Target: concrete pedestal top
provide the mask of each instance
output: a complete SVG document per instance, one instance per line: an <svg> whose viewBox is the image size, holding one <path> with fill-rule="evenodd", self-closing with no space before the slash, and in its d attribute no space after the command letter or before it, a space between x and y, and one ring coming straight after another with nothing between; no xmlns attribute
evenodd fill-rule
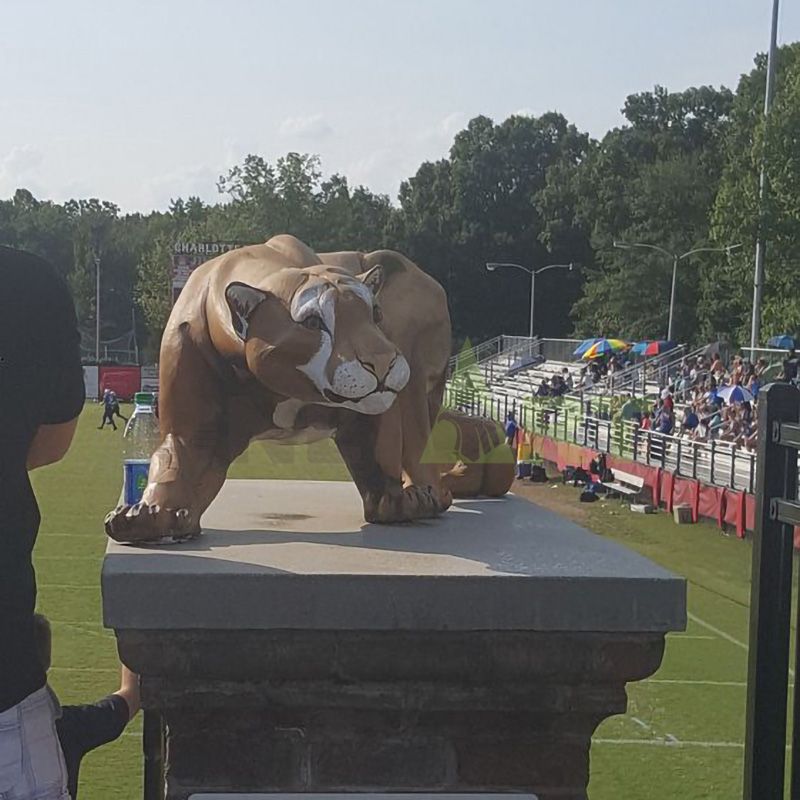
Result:
<svg viewBox="0 0 800 800"><path fill-rule="evenodd" d="M204 533L198 540L171 546L131 546L109 542L102 575L104 623L115 630L285 630L568 631L661 633L685 628L685 582L644 558L549 511L517 497L460 501L437 520L398 526L365 524L356 487L348 482L228 480L203 519Z"/></svg>

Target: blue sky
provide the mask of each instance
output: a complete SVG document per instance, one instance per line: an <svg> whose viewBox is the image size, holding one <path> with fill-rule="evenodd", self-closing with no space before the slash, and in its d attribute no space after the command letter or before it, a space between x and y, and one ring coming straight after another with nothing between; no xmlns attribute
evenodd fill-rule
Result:
<svg viewBox="0 0 800 800"><path fill-rule="evenodd" d="M470 118L483 112L498 121L515 112L559 111L596 137L623 121L619 112L626 95L661 84L675 90L702 84L735 86L740 74L750 70L754 53L767 48L771 0L336 0L126 0L3 0L0 40L0 198L25 185L40 197L97 196L117 202L125 211L165 208L171 197L192 194L214 201L216 177L251 151L272 159L290 150L320 153L325 173L340 171L352 181L395 196L401 180L413 174L422 160L445 156L454 135ZM783 0L780 42L800 40L800 6Z"/></svg>

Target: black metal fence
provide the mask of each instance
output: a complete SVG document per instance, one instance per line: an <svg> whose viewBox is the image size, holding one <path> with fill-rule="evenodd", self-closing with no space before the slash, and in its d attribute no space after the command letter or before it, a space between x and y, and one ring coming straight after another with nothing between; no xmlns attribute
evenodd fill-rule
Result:
<svg viewBox="0 0 800 800"><path fill-rule="evenodd" d="M787 384L775 383L765 389L759 397L759 432L756 496L756 512L752 564L744 787L744 800L784 800L787 741L787 706L790 670L790 648L794 526L800 525L797 460L800 447L800 389ZM800 798L800 694L795 688L790 745L791 799ZM799 670L800 641L796 641L794 674Z"/></svg>

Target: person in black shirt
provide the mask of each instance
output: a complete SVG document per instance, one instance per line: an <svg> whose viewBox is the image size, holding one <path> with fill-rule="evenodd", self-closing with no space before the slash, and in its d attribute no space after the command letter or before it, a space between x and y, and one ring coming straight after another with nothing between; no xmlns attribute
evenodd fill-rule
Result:
<svg viewBox="0 0 800 800"><path fill-rule="evenodd" d="M88 752L117 739L140 709L139 677L122 664L120 687L117 691L92 704L61 706L61 715L56 722L57 734L64 758L68 777L67 781L70 800L77 800L79 772L82 759ZM35 620L37 643L39 658L46 673L51 668L52 638L49 622L43 615L37 614Z"/></svg>
<svg viewBox="0 0 800 800"><path fill-rule="evenodd" d="M52 266L35 255L0 246L0 482L0 797L8 796L25 800L63 800L67 797L65 768L54 727L56 707L46 688L46 676L37 656L34 628L36 588L31 555L41 519L27 471L60 460L68 451L85 398L77 325L73 304L66 286Z"/></svg>

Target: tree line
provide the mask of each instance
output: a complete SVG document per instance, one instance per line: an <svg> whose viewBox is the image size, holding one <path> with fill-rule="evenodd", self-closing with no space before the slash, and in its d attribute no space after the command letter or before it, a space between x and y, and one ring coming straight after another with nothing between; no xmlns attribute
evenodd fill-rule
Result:
<svg viewBox="0 0 800 800"><path fill-rule="evenodd" d="M742 245L732 252L701 252L679 263L676 291L675 338L681 341L748 342L752 299L753 252L759 229L768 242L762 328L764 336L800 329L800 42L779 50L775 102L767 131L763 119L766 61L760 54L734 90L703 86L673 93L662 87L627 97L622 111L625 122L596 140L554 111L538 117L515 115L499 123L481 115L455 136L447 158L425 163L401 185L396 204L339 174L325 176L318 156L291 152L273 163L254 153L219 178L220 201L209 205L196 197L174 199L166 212L123 214L114 203L93 198L60 203L38 199L24 187L0 204L0 241L39 253L55 263L71 285L86 340L94 335L96 258L101 260L101 340L113 340L135 328L153 357L170 307L171 252L175 241L260 242L279 232L292 233L318 250L395 248L403 251L441 282L448 294L456 339L480 340L500 333L525 334L528 322L528 279L516 269L487 273L486 261L510 261L536 268L551 263L576 262L580 269L548 271L537 282L536 333L545 336L621 335L631 338L662 338L666 331L673 261L655 250L615 248L614 242L651 243L677 255L694 248ZM758 208L758 178L762 157L767 165L768 203Z"/></svg>

